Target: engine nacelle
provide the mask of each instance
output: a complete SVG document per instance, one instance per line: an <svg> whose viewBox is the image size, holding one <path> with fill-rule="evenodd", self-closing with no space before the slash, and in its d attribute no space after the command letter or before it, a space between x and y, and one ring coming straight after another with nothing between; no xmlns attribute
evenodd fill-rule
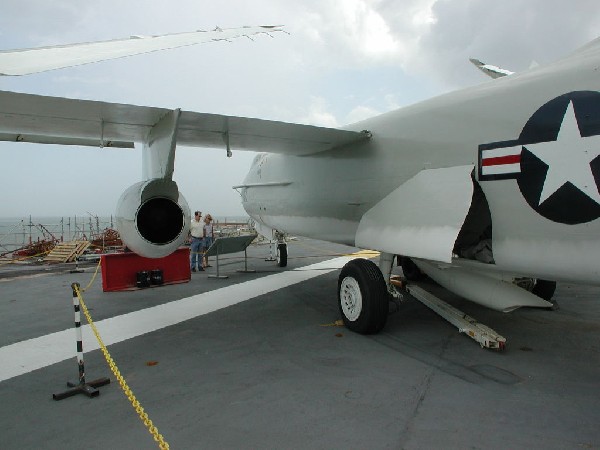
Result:
<svg viewBox="0 0 600 450"><path fill-rule="evenodd" d="M173 181L161 179L153 179L134 184L122 194L117 205L116 218L116 226L124 243L129 249L142 256L152 258L158 258L166 256L172 253L183 244L189 232L190 216L190 211L186 200L178 190L177 184Z"/></svg>

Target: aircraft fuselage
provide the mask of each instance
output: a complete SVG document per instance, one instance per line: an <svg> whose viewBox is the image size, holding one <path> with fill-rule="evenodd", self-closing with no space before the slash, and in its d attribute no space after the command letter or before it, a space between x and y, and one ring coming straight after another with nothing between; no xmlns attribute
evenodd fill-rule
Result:
<svg viewBox="0 0 600 450"><path fill-rule="evenodd" d="M423 170L473 165L475 182L480 185L489 206L493 228L493 249L496 268L523 275L557 280L565 279L597 284L600 277L600 197L597 184L600 176L600 101L600 79L596 71L600 58L592 48L552 64L438 97L351 125L346 129L372 132L372 139L345 147L306 156L263 154L257 156L245 180L242 195L244 208L253 218L271 228L290 233L354 245L356 232L363 215L389 194ZM399 217L406 205L398 204L396 208ZM426 197L414 201L427 202Z"/></svg>

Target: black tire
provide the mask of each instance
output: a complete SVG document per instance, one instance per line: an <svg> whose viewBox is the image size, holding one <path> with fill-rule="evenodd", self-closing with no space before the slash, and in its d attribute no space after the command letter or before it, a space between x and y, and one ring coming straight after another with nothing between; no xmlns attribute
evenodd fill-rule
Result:
<svg viewBox="0 0 600 450"><path fill-rule="evenodd" d="M547 301L551 301L556 289L556 282L554 281L538 279L535 284L531 292L537 296Z"/></svg>
<svg viewBox="0 0 600 450"><path fill-rule="evenodd" d="M423 274L417 265L408 257L400 256L400 265L402 268L403 273L405 278L410 281L416 281L423 278Z"/></svg>
<svg viewBox="0 0 600 450"><path fill-rule="evenodd" d="M364 259L354 259L346 264L341 271L338 281L338 303L341 316L346 327L352 331L362 334L375 334L382 330L386 323L389 310L389 296L384 278L378 266L371 261Z"/></svg>
<svg viewBox="0 0 600 450"><path fill-rule="evenodd" d="M287 244L278 244L277 247L277 263L279 267L286 267L287 265Z"/></svg>

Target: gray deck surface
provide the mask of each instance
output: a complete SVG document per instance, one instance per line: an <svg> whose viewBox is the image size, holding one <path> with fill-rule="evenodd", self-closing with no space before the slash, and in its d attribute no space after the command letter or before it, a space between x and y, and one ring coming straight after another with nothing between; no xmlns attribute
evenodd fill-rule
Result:
<svg viewBox="0 0 600 450"><path fill-rule="evenodd" d="M501 353L483 349L417 301L408 297L390 317L382 334L362 337L341 327L323 326L339 319L336 298L338 270L202 316L109 346L109 351L132 390L172 449L220 448L237 449L532 449L600 449L600 288L559 284L556 295L561 308L555 311L523 309L505 315L462 300L434 285L426 287L507 338L507 349ZM99 350L84 353L87 380L107 376L112 380L95 399L80 395L56 402L51 395L66 389L65 381L76 379L75 339L73 331L73 358L0 382L0 449L151 449L157 446L119 387ZM302 238L289 244L289 264L286 270L263 260L269 253L267 245L248 248L249 266L258 270L255 274L236 273L243 267L243 258L222 259L221 272L230 276L226 280L207 278L215 269L193 274L191 283L128 292L102 293L100 278L83 296L96 321L326 260L356 249ZM0 276L0 347L74 327L70 284L74 281L86 286L93 270L88 266L84 274L70 274L58 267L40 276L37 271L3 267Z"/></svg>

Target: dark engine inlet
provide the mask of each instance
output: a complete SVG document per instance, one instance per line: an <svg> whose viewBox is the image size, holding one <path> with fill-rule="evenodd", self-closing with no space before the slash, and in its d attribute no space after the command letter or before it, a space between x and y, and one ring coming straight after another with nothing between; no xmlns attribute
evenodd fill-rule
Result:
<svg viewBox="0 0 600 450"><path fill-rule="evenodd" d="M161 197L156 197L145 202L139 209L136 216L136 226L141 236L146 240L154 244L163 245L174 241L180 234L185 225L184 220L184 213L177 203L169 199Z"/></svg>

